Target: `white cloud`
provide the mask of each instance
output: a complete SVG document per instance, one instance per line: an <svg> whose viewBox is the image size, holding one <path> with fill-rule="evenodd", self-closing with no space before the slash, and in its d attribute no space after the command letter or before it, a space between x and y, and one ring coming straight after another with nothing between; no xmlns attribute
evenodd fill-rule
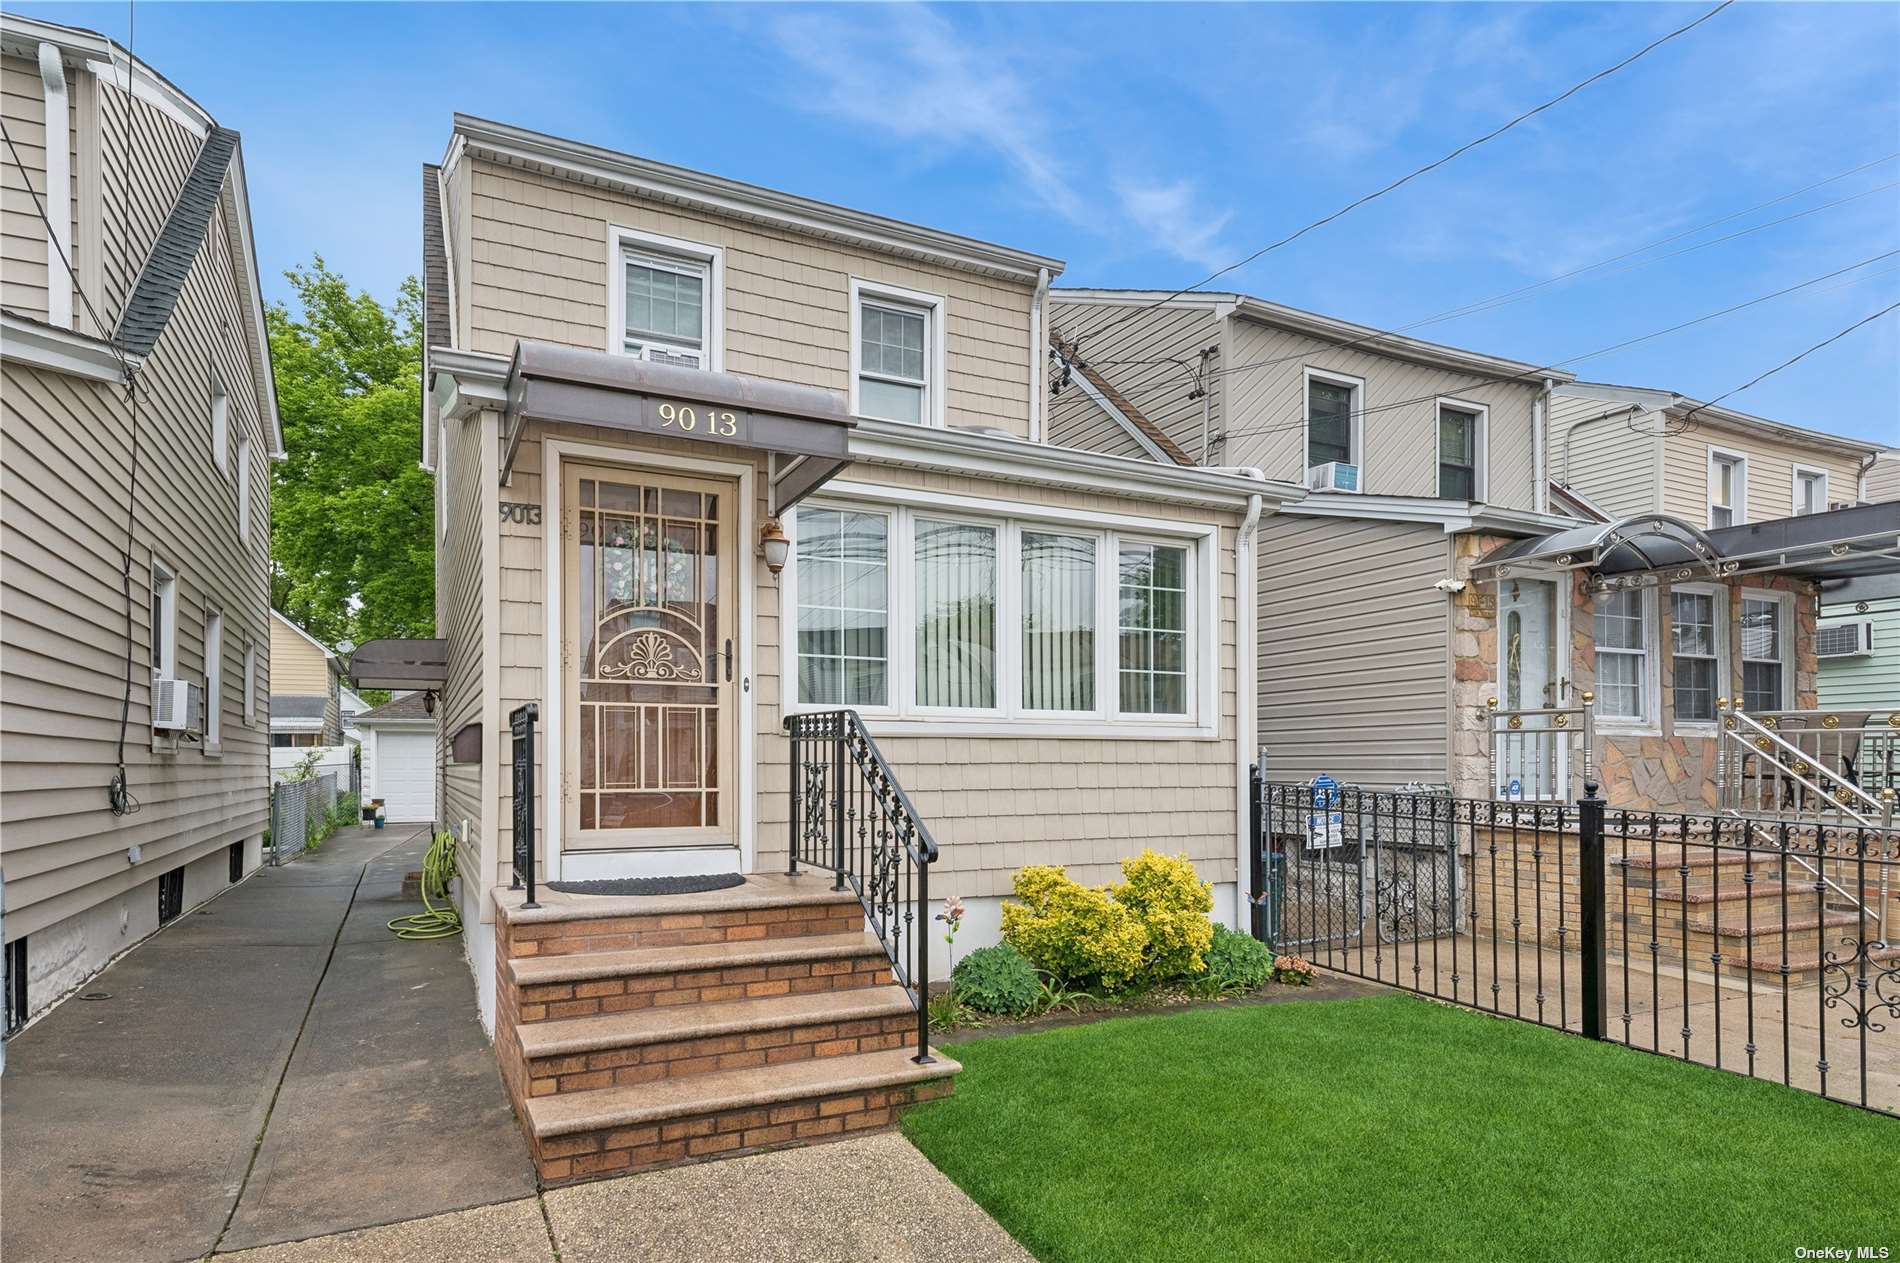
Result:
<svg viewBox="0 0 1900 1263"><path fill-rule="evenodd" d="M1231 218L1231 212L1211 212L1203 207L1197 188L1189 181L1178 180L1164 184L1117 181L1116 193L1124 214L1138 227L1153 235L1163 250L1213 271L1231 261L1217 239Z"/></svg>

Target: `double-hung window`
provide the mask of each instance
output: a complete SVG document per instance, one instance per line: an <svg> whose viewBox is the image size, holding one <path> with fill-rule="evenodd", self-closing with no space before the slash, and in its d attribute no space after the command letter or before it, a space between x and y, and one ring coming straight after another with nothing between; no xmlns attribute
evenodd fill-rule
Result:
<svg viewBox="0 0 1900 1263"><path fill-rule="evenodd" d="M253 724L256 718L257 678L258 653L255 643L247 639L245 643L243 662L243 709L245 724Z"/></svg>
<svg viewBox="0 0 1900 1263"><path fill-rule="evenodd" d="M946 300L941 296L888 286L854 277L850 279L849 298L852 308L851 405L857 416L913 424L942 424L943 325Z"/></svg>
<svg viewBox="0 0 1900 1263"><path fill-rule="evenodd" d="M151 571L149 642L152 674L156 678L176 678L176 637L178 588L176 575L162 563L154 561Z"/></svg>
<svg viewBox="0 0 1900 1263"><path fill-rule="evenodd" d="M1745 709L1751 711L1779 711L1787 706L1788 652L1787 604L1772 595L1751 596L1744 594L1741 606L1742 701Z"/></svg>
<svg viewBox="0 0 1900 1263"><path fill-rule="evenodd" d="M1742 455L1710 449L1708 472L1709 500L1708 526L1713 529L1742 524L1746 519L1746 488L1747 476L1746 459Z"/></svg>
<svg viewBox="0 0 1900 1263"><path fill-rule="evenodd" d="M1718 630L1727 620L1718 618L1719 593L1713 591L1677 588L1671 592L1671 644L1673 671L1672 700L1676 724L1713 723L1717 717L1717 700L1720 695L1719 644Z"/></svg>
<svg viewBox="0 0 1900 1263"><path fill-rule="evenodd" d="M1794 517L1821 513L1828 508L1828 476L1826 471L1798 466L1793 468L1793 489L1792 510Z"/></svg>
<svg viewBox="0 0 1900 1263"><path fill-rule="evenodd" d="M1333 462L1358 464L1354 435L1359 386L1350 379L1321 376L1309 370L1306 379L1306 405L1307 465L1308 469Z"/></svg>
<svg viewBox="0 0 1900 1263"><path fill-rule="evenodd" d="M210 417L212 448L215 467L221 474L227 469L227 454L229 439L229 396L221 381L214 375L211 382Z"/></svg>
<svg viewBox="0 0 1900 1263"><path fill-rule="evenodd" d="M1597 714L1603 719L1642 722L1650 717L1648 686L1648 627L1646 594L1640 590L1622 589L1599 592L1595 598L1595 635L1597 666Z"/></svg>
<svg viewBox="0 0 1900 1263"><path fill-rule="evenodd" d="M610 257L613 261L610 350L656 362L698 369L721 368L723 252L718 248L619 227L609 229Z"/></svg>
<svg viewBox="0 0 1900 1263"><path fill-rule="evenodd" d="M221 736L223 667L222 658L223 616L221 610L208 606L205 615L204 653L204 701L205 711L203 729L205 749L215 751L220 744Z"/></svg>
<svg viewBox="0 0 1900 1263"><path fill-rule="evenodd" d="M238 533L240 546L248 548L250 541L250 533L252 514L252 478L251 445L248 437L242 437L237 444L236 457L237 461L236 482L238 506Z"/></svg>
<svg viewBox="0 0 1900 1263"><path fill-rule="evenodd" d="M1440 403L1438 417L1438 498L1461 501L1474 501L1481 498L1479 474L1479 449L1482 429L1481 420L1483 413L1477 409Z"/></svg>

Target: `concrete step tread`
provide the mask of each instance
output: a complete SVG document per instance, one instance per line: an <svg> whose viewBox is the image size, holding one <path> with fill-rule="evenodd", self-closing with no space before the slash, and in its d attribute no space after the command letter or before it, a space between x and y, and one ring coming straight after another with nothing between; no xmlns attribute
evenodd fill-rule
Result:
<svg viewBox="0 0 1900 1263"><path fill-rule="evenodd" d="M741 885L716 891L671 895L621 896L588 894L577 895L543 889L538 892L539 908L524 909L525 891L499 890L495 892L500 915L512 925L701 913L709 914L779 907L858 905L858 896L849 889L832 891L830 876L813 873L795 877L772 874L754 874Z"/></svg>
<svg viewBox="0 0 1900 1263"><path fill-rule="evenodd" d="M1777 975L1782 965L1778 951L1773 954L1756 953L1753 958L1739 957L1732 953L1725 955L1725 963L1732 965L1745 965L1755 974ZM1821 967L1822 961L1818 955L1805 955L1797 956L1790 954L1787 963L1789 973L1795 975L1813 973ZM1869 964L1877 964L1900 959L1900 944L1883 948L1871 948L1867 954ZM1838 955L1833 963L1852 971L1857 966Z"/></svg>
<svg viewBox="0 0 1900 1263"><path fill-rule="evenodd" d="M1792 912L1784 919L1772 915L1772 909L1758 908L1751 925L1740 916L1719 920L1689 920L1686 927L1691 931L1728 937L1760 937L1768 935L1780 936L1785 931L1790 934L1819 930L1825 927L1853 926L1860 922L1861 914L1851 911L1829 911L1824 914L1812 911L1800 913ZM1868 924L1871 931L1875 923L1869 917Z"/></svg>
<svg viewBox="0 0 1900 1263"><path fill-rule="evenodd" d="M1671 844L1660 844L1653 859L1646 850L1636 851L1643 839L1630 837L1632 852L1623 857L1624 864L1631 869L1668 873L1685 867L1692 870L1718 867L1768 866L1780 862L1778 853L1766 850L1749 851L1728 849L1696 848L1684 856Z"/></svg>
<svg viewBox="0 0 1900 1263"><path fill-rule="evenodd" d="M883 955L884 949L875 936L865 931L844 934L795 936L708 944L509 958L505 964L510 981L521 986L662 973L680 973L750 966Z"/></svg>
<svg viewBox="0 0 1900 1263"><path fill-rule="evenodd" d="M868 1020L915 1012L908 993L902 986L889 985L693 1005L667 1006L524 1024L517 1028L525 1056L532 1059L792 1027Z"/></svg>
<svg viewBox="0 0 1900 1263"><path fill-rule="evenodd" d="M789 1063L784 1065L657 1080L648 1083L532 1098L526 1104L529 1128L538 1139L610 1128L624 1127L812 1098L892 1088L947 1077L960 1071L960 1064L933 1050L934 1062L923 1066L913 1062L914 1047Z"/></svg>
<svg viewBox="0 0 1900 1263"><path fill-rule="evenodd" d="M1772 899L1778 904L1783 891L1791 900L1798 897L1812 899L1816 894L1814 882L1762 880L1746 883L1739 878L1719 886L1699 886L1678 890L1659 890L1655 892L1658 901L1696 904L1716 902L1744 902L1752 896L1757 901Z"/></svg>

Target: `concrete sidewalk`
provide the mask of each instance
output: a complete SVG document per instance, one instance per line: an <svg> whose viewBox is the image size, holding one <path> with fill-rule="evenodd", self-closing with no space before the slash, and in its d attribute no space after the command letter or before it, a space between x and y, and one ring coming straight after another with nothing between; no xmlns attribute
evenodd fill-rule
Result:
<svg viewBox="0 0 1900 1263"><path fill-rule="evenodd" d="M3 1092L0 1255L41 1261L186 1260L242 1246L298 1239L528 1196L536 1189L526 1149L477 1018L474 991L460 938L410 943L393 938L383 923L418 906L398 893L403 873L417 867L428 834L353 829L293 864L260 872L128 953L85 988L109 999L68 1001L9 1044Z"/></svg>

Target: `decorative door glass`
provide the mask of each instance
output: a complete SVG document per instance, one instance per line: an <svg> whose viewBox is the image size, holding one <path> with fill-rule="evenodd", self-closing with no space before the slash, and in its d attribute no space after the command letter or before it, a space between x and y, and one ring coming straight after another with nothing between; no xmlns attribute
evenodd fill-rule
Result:
<svg viewBox="0 0 1900 1263"><path fill-rule="evenodd" d="M1562 793L1563 751L1551 718L1535 712L1560 705L1559 646L1555 583L1537 580L1509 580L1500 584L1499 619L1501 702L1506 715L1506 729L1494 735L1497 796L1508 799L1549 799Z"/></svg>

